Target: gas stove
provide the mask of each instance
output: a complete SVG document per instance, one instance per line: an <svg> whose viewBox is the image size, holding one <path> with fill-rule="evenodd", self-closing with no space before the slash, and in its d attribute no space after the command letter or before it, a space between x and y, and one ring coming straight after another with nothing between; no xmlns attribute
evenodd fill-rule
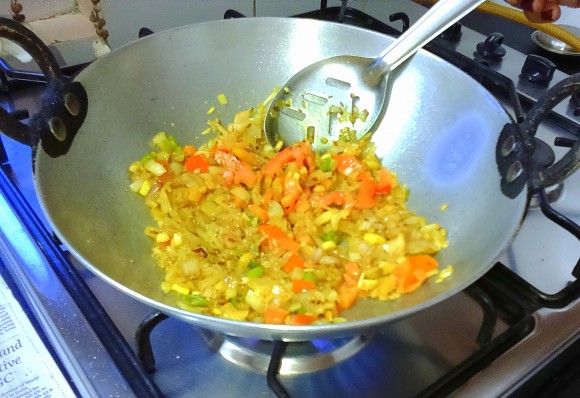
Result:
<svg viewBox="0 0 580 398"><path fill-rule="evenodd" d="M560 185L546 190L546 198L533 198L519 234L497 263L484 277L461 293L424 311L385 326L381 331L353 338L303 343L269 342L223 336L162 314L114 289L80 265L54 237L40 210L33 187L30 149L2 136L0 184L0 271L56 359L67 380L79 396L161 396L174 397L207 396L377 397L390 396L405 397L464 396L469 397L528 396L541 397L562 396L575 388L580 358L580 236L580 173L576 172ZM580 59L556 57L529 44L530 30L474 12L426 48L464 70L491 91L518 121L543 92L579 68ZM396 35L417 19L425 9L410 2L394 2L400 9L382 13L378 18L350 7L327 7L323 0L320 9L297 16L337 21ZM536 137L545 143L547 163L561 157L580 133L579 104L567 101L557 106L540 127ZM26 82L9 70L0 101L5 109L34 114L39 107L42 84ZM540 83L528 81L526 73L537 75L543 71L522 71L524 65L544 65L547 58L551 80ZM224 18L244 17L236 11L229 10ZM499 59L493 54L501 47L506 54Z"/></svg>

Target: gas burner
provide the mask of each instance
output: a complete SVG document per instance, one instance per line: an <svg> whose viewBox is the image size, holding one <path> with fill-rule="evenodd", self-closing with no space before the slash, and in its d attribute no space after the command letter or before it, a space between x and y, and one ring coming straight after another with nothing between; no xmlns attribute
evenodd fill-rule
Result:
<svg viewBox="0 0 580 398"><path fill-rule="evenodd" d="M557 201L561 196L563 192L564 187L563 183L562 183L549 187L545 187L544 192L547 203L551 204ZM537 195L532 195L529 206L531 208L536 208L540 207L539 199Z"/></svg>
<svg viewBox="0 0 580 398"><path fill-rule="evenodd" d="M372 338L362 334L361 336L328 340L316 340L304 342L296 342L288 343L284 356L281 361L279 374L283 376L306 374L328 368L352 357L365 347ZM256 339L228 336L204 330L203 334L206 341L211 347L218 351L223 358L232 363L241 367L264 373L268 370L272 358L275 342Z"/></svg>

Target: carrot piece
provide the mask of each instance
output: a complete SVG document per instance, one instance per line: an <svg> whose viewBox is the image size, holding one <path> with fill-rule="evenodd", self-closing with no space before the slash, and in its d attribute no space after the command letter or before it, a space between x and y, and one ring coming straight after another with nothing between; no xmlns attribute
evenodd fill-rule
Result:
<svg viewBox="0 0 580 398"><path fill-rule="evenodd" d="M398 266L394 273L397 280L397 292L402 294L412 292L422 285L429 275L429 274L437 269L439 264L436 259L429 255L417 255L415 256L411 256L404 262Z"/></svg>
<svg viewBox="0 0 580 398"><path fill-rule="evenodd" d="M358 289L356 285L352 286L348 285L347 283L343 283L338 287L337 292L338 294L336 302L339 311L347 309L351 307L356 301L358 294Z"/></svg>
<svg viewBox="0 0 580 398"><path fill-rule="evenodd" d="M272 306L266 310L264 314L264 322L270 324L284 324L285 320L288 315L288 312L284 310L277 306Z"/></svg>
<svg viewBox="0 0 580 398"><path fill-rule="evenodd" d="M361 184L354 205L355 208L362 209L369 209L375 206L375 202L376 184L368 172L360 172L358 178L361 182Z"/></svg>
<svg viewBox="0 0 580 398"><path fill-rule="evenodd" d="M337 164L337 170L341 173L347 176L354 172L362 170L363 167L359 160L354 156L342 154L338 154L333 157Z"/></svg>
<svg viewBox="0 0 580 398"><path fill-rule="evenodd" d="M209 169L209 162L207 158L201 154L193 155L186 158L186 162L185 164L187 172L193 172L198 170L202 172L207 172Z"/></svg>
<svg viewBox="0 0 580 398"><path fill-rule="evenodd" d="M262 221L260 222L266 223L269 219L267 211L255 204L250 204L248 207L248 211L253 215L259 219Z"/></svg>
<svg viewBox="0 0 580 398"><path fill-rule="evenodd" d="M282 248L289 251L296 252L301 246L295 241L287 236L282 229L278 227L273 225L263 224L258 227L261 232L265 234L270 241L273 241L277 244Z"/></svg>
<svg viewBox="0 0 580 398"><path fill-rule="evenodd" d="M304 314L294 314L290 316L289 324L294 325L307 325L313 323L317 319L316 317Z"/></svg>
<svg viewBox="0 0 580 398"><path fill-rule="evenodd" d="M390 194L392 189L394 177L389 171L382 167L378 172L379 181L376 186L376 192L381 193Z"/></svg>
<svg viewBox="0 0 580 398"><path fill-rule="evenodd" d="M183 148L184 155L187 157L194 155L197 151L197 149L195 146L191 145L185 145Z"/></svg>
<svg viewBox="0 0 580 398"><path fill-rule="evenodd" d="M309 291L315 288L315 283L311 281L307 280L299 279L293 279L292 282L292 288L295 293L299 293L307 291Z"/></svg>
<svg viewBox="0 0 580 398"><path fill-rule="evenodd" d="M283 268L287 271L285 272L291 273L294 269L299 268L303 269L305 268L304 261L300 256L294 253L288 258L288 259Z"/></svg>

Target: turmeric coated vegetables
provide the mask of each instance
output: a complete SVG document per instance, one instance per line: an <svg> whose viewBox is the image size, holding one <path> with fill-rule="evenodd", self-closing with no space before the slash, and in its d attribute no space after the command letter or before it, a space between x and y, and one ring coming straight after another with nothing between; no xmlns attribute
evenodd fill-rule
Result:
<svg viewBox="0 0 580 398"><path fill-rule="evenodd" d="M261 128L266 106L261 105L236 114L233 124L224 125L217 119L207 122L214 135L207 143L198 147L191 145L180 146L174 138L161 131L153 139L154 150L130 165L131 190L143 197L156 223L144 231L152 239L153 255L166 275L160 287L168 294L176 295L180 307L187 310L234 320L292 325L320 324L346 321L341 312L362 299L395 300L420 288L429 278L439 274L439 265L434 255L447 245L445 229L410 211L406 206L408 191L397 179L396 175L381 164L369 139L356 140L348 128L325 154L314 153L308 140L281 149L270 146L265 139Z"/></svg>

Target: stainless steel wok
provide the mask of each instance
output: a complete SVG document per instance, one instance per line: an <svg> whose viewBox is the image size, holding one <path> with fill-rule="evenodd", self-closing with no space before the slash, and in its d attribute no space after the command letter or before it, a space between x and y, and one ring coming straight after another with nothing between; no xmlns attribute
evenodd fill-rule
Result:
<svg viewBox="0 0 580 398"><path fill-rule="evenodd" d="M388 106L373 137L384 165L395 171L410 190L409 208L448 228L450 245L437 256L442 265L452 264L456 273L440 284L430 282L422 289L393 301L359 300L355 306L344 313L349 323L318 326L284 326L232 321L179 310L174 295L161 293L162 272L151 257L151 241L144 234L144 227L153 223L143 199L129 190L128 165L148 151L148 142L159 129L175 136L182 143L200 144L209 138L200 134L205 128L208 107L215 104L216 94L226 93L230 104L219 108L221 120L229 121L237 111L254 106L300 69L318 60L344 53L375 57L393 38L350 26L312 20L257 18L209 22L170 30L134 42L92 63L73 80L79 97L63 94L73 83L63 80L56 68L41 65L51 56L33 54L45 72L56 76L57 83L49 84L46 105L48 114L30 122L44 132L36 133L11 120L6 114L0 116L2 132L38 148L35 160L36 187L44 212L63 243L88 268L115 287L165 313L206 328L238 336L296 341L360 334L438 303L473 283L491 267L517 231L527 205L527 192L522 186L506 196L501 186L524 179L520 168L511 165L511 175L503 174L497 157L508 159L523 147L513 137L498 145L504 126L513 124L506 112L486 90L466 74L426 51L420 51L394 75ZM0 34L31 48L41 45L29 33L15 35L13 21L1 21ZM84 116L84 92L89 99ZM64 116L55 118L51 112L65 112ZM68 118L74 126L67 129ZM80 116L80 128L74 133ZM448 203L445 212L439 208Z"/></svg>

